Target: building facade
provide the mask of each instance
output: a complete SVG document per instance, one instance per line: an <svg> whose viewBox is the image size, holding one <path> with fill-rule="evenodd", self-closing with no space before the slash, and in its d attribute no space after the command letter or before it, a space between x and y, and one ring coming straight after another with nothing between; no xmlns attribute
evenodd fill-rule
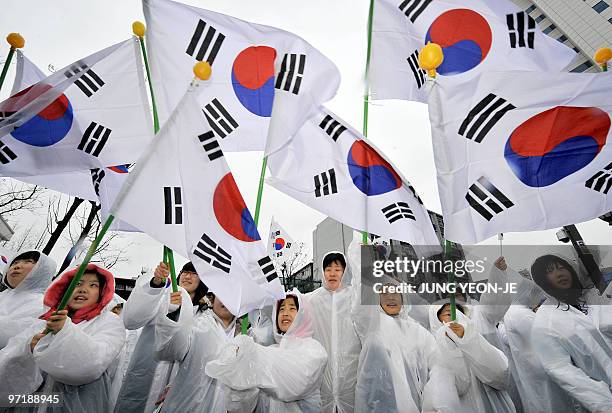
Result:
<svg viewBox="0 0 612 413"><path fill-rule="evenodd" d="M516 4L538 23L544 33L574 49L579 55L566 69L571 72L596 72L600 70L593 59L596 50L602 47L612 47L612 0L511 0Z"/></svg>

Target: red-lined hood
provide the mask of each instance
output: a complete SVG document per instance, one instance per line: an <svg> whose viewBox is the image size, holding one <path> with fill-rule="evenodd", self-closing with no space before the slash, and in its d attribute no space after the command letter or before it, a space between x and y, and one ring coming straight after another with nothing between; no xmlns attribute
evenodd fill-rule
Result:
<svg viewBox="0 0 612 413"><path fill-rule="evenodd" d="M114 276L108 271L94 264L90 263L85 270L90 271L95 271L103 276L106 282L104 288L101 293L101 298L99 302L90 306L82 308L78 310L70 316L73 323L77 324L82 321L88 321L99 315L106 306L110 303L114 296L115 287ZM40 318L46 320L54 313L70 283L79 269L75 268L61 275L56 281L55 280L47 290L44 296L44 305L51 309L44 314Z"/></svg>

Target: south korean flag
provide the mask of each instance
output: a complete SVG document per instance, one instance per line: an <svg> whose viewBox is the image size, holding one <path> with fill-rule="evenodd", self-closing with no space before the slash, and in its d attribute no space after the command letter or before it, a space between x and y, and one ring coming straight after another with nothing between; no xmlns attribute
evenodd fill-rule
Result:
<svg viewBox="0 0 612 413"><path fill-rule="evenodd" d="M439 77L432 85L429 100L436 167L446 235L447 239L461 243L477 243L497 233L544 230L594 219L612 210L612 149L611 145L612 93L612 73L585 74L528 72L497 72L480 74L475 89Z"/></svg>
<svg viewBox="0 0 612 413"><path fill-rule="evenodd" d="M304 40L292 33L272 27L252 23L211 11L168 0L143 0L143 9L147 24L147 40L156 99L158 104L160 120L163 124L184 94L191 80L191 70L196 61L207 61L212 67L211 84L198 97L198 101L223 151L247 151L264 150L268 141L268 153L282 145L317 106L333 97L339 85L339 72L332 62ZM276 118L272 125L271 118Z"/></svg>
<svg viewBox="0 0 612 413"><path fill-rule="evenodd" d="M142 62L137 39L132 38L79 60L32 85L16 91L10 98L0 104L0 113L4 114L0 122L0 176L22 177L70 172L88 174L89 169L133 163L150 141L152 133L148 101L144 83ZM16 82L26 85L31 76L18 75ZM18 62L22 69L26 62L22 57Z"/></svg>
<svg viewBox="0 0 612 413"><path fill-rule="evenodd" d="M195 98L203 85L197 81L183 98L171 116L131 172L111 211L117 217L143 231L193 262L201 279L221 300L234 315L239 316L249 311L273 303L284 296L277 272L268 254L250 213L242 197L215 136Z"/></svg>
<svg viewBox="0 0 612 413"><path fill-rule="evenodd" d="M429 42L440 44L444 53L444 61L437 71L438 76L460 82L472 79L480 73L497 70L560 71L568 65L575 56L574 51L541 32L534 19L509 1L464 0L380 0L375 3L373 24L372 49L369 77L372 99L398 99L427 102L425 87L426 74L418 65L419 50Z"/></svg>

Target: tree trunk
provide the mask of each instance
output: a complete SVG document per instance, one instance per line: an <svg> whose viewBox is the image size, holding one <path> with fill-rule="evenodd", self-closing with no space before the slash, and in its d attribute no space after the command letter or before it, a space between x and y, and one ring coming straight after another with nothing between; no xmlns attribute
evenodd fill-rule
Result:
<svg viewBox="0 0 612 413"><path fill-rule="evenodd" d="M80 205L84 200L80 198L75 197L69 209L61 220L57 222L57 225L46 244L42 252L47 255L49 255L64 230L68 225L70 220Z"/></svg>

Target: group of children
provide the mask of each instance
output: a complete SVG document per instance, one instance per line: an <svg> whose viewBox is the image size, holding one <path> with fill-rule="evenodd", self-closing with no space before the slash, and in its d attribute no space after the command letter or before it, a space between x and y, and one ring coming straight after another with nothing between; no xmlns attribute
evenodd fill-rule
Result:
<svg viewBox="0 0 612 413"><path fill-rule="evenodd" d="M410 298L399 294L380 294L378 306L361 305L361 252L357 236L348 250L349 264L342 252L330 252L323 258L323 287L305 295L294 289L272 307L251 312L249 334L241 334L238 320L205 285L190 262L183 267L178 276L179 292L171 292L167 285L168 267L160 262L153 274L141 276L121 312L115 295L113 274L90 263L63 311L57 308L77 270L68 271L51 283L56 264L37 250L20 253L7 265L2 282L9 288L0 293L0 400L14 394L60 393L63 405L3 408L8 411L108 412L314 412L337 413L364 412L484 412L612 412L612 315L604 298L594 289L584 289L577 272L568 260L552 255L537 258L530 270L534 282L518 277L521 293L507 301L458 302L456 320L452 320L448 299L429 305L410 303ZM503 280L514 275L501 257L491 275Z"/></svg>

